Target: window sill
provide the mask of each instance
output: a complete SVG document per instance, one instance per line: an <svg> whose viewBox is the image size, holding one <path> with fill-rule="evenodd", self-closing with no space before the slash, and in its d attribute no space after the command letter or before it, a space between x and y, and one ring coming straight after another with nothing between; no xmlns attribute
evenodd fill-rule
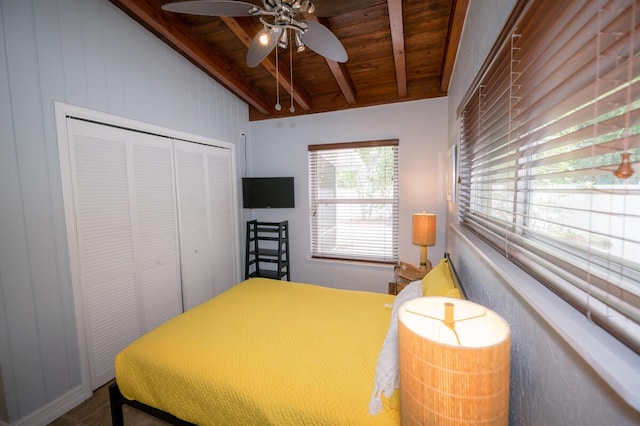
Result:
<svg viewBox="0 0 640 426"><path fill-rule="evenodd" d="M336 264L352 266L356 266L374 269L380 269L391 270L394 268L395 264L388 263L374 262L347 260L328 258L324 258L306 257L306 261L312 262L332 264Z"/></svg>
<svg viewBox="0 0 640 426"><path fill-rule="evenodd" d="M471 232L459 225L449 225L451 229L468 242L483 260L489 264L514 291L541 316L614 391L635 410L640 411L640 356L597 325L586 319L586 317L514 264L508 260Z"/></svg>

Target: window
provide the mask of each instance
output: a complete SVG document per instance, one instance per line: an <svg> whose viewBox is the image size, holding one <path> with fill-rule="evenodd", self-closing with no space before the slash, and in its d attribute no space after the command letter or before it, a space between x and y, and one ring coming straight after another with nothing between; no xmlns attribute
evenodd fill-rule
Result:
<svg viewBox="0 0 640 426"><path fill-rule="evenodd" d="M624 153L635 170L640 170L640 45L636 31L640 21L634 0L611 1L519 2L513 23L495 49L459 110L461 123L459 205L461 221L505 255L636 351L640 350L640 172L626 178L617 172Z"/></svg>
<svg viewBox="0 0 640 426"><path fill-rule="evenodd" d="M311 243L312 257L392 263L397 263L398 256L398 140L393 140L320 145L308 146L310 193L311 230Z"/></svg>

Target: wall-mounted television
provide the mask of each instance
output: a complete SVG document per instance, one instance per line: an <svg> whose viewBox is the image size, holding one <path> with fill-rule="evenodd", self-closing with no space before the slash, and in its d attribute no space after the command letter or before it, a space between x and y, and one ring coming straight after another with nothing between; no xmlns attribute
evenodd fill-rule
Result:
<svg viewBox="0 0 640 426"><path fill-rule="evenodd" d="M294 177L246 177L242 179L243 203L243 208L251 209L268 208L295 208L294 193Z"/></svg>

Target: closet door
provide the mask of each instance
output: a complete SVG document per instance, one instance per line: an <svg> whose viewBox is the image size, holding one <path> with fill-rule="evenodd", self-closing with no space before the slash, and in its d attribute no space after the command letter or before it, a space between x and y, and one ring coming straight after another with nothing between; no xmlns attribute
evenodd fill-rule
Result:
<svg viewBox="0 0 640 426"><path fill-rule="evenodd" d="M135 221L135 240L137 244L137 261L139 277L139 296L143 327L143 332L147 332L182 312L182 303L177 222L177 209L175 195L175 184L173 151L170 139L137 132L129 132L133 167L135 211L133 216Z"/></svg>
<svg viewBox="0 0 640 426"><path fill-rule="evenodd" d="M68 125L74 209L76 221L80 280L84 323L92 390L114 378L113 361L115 355L133 340L165 320L181 311L180 284L178 269L177 231L173 177L172 150L170 140L89 122L69 119Z"/></svg>
<svg viewBox="0 0 640 426"><path fill-rule="evenodd" d="M233 221L234 204L233 204L230 159L229 149L184 142L174 141L178 202L183 297L185 311L207 300L235 284L236 271L235 236Z"/></svg>
<svg viewBox="0 0 640 426"><path fill-rule="evenodd" d="M69 123L71 160L78 242L84 316L90 367L92 390L113 377L113 356L142 333L142 324L138 313L137 292L137 271L134 246L131 197L127 160L127 133L120 129L70 119Z"/></svg>
<svg viewBox="0 0 640 426"><path fill-rule="evenodd" d="M231 156L229 149L209 149L206 154L207 159L209 190L209 209L213 213L209 215L210 225L212 232L212 265L214 277L214 293L219 294L237 283L237 253L235 225L235 214L233 191Z"/></svg>

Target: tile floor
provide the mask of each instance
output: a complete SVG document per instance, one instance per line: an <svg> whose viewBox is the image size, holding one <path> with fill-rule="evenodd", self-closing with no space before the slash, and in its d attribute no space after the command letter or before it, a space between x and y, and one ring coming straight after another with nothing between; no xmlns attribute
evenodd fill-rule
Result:
<svg viewBox="0 0 640 426"><path fill-rule="evenodd" d="M54 421L48 426L111 426L111 419L108 388L109 383L97 389L91 397L81 404ZM167 423L125 405L123 408L125 426L165 426Z"/></svg>

